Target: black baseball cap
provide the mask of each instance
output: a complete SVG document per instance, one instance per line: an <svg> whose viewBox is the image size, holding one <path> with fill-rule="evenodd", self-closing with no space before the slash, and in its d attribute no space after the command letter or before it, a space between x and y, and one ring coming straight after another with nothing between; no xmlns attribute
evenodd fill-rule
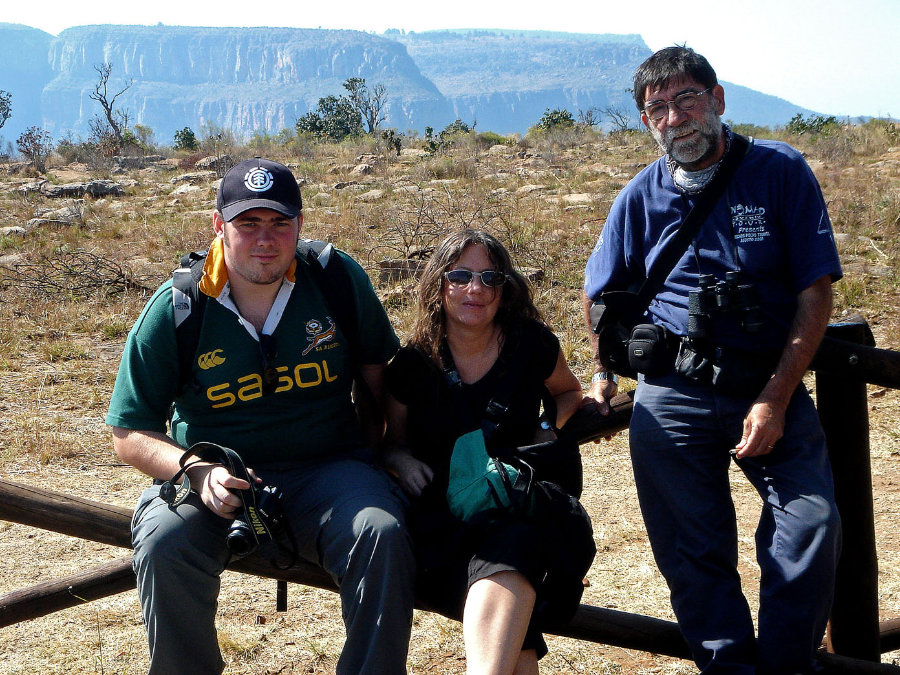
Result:
<svg viewBox="0 0 900 675"><path fill-rule="evenodd" d="M245 211L255 208L265 208L272 209L290 218L296 217L302 208L302 202L299 186L291 171L285 166L277 162L257 157L253 159L243 161L231 168L222 179L217 194L216 206L225 221L230 221Z"/></svg>

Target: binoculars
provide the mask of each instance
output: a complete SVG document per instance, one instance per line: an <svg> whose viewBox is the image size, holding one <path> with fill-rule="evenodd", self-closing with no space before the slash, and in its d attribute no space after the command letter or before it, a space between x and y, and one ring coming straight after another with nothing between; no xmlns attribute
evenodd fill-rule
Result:
<svg viewBox="0 0 900 675"><path fill-rule="evenodd" d="M741 271L730 271L726 273L724 281L716 281L715 276L711 274L702 274L698 276L698 289L689 292L688 301L688 337L695 339L704 339L710 336L712 320L713 316L732 313L739 316L743 330L752 333L758 332L762 326L762 319L755 285L744 283Z"/></svg>

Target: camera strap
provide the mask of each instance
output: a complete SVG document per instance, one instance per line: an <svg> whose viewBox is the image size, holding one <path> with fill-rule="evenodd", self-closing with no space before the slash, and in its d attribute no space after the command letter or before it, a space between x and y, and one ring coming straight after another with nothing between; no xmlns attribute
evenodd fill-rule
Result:
<svg viewBox="0 0 900 675"><path fill-rule="evenodd" d="M190 482L186 472L188 468L202 461L224 465L232 476L246 481L252 486L254 481L240 456L230 448L209 442L197 442L185 451L179 461L181 468L172 479L163 483L160 489L160 497L174 508L186 500L191 488ZM245 520L253 531L258 540L269 539L282 547L266 520L260 516L257 506L256 490L252 489L234 491L241 501ZM294 550L289 552L292 556L296 557L296 544L293 540L293 534L288 528L287 532ZM182 483L176 487L176 481L183 476ZM190 456L197 456L196 460L188 462Z"/></svg>
<svg viewBox="0 0 900 675"><path fill-rule="evenodd" d="M501 426L508 412L510 401L519 384L525 361L521 362L518 367L506 362L507 355L502 353L498 357L498 361L503 361L504 377L500 378L500 383L487 405L480 421L480 427L485 437L489 441ZM476 428L479 424L464 391L463 383L457 369L449 346L444 338L440 350L443 374L454 401L460 411L463 426L467 431Z"/></svg>
<svg viewBox="0 0 900 675"><path fill-rule="evenodd" d="M209 442L197 442L185 451L179 461L181 467L172 479L163 483L160 488L160 497L174 509L186 500L191 490L191 485L186 470L200 462L209 462L223 465L231 475L246 481L252 486L254 481L240 456L230 448ZM257 507L256 490L252 489L234 491L241 501L244 518L259 542L266 539L274 542L280 552L287 557L288 561L285 565L274 559L270 561L279 569L288 569L294 564L299 556L297 543L288 519L282 519L280 525L291 547L284 546L265 519L261 517ZM198 457L193 461L188 461L191 456ZM182 482L177 484L178 478L182 478Z"/></svg>
<svg viewBox="0 0 900 675"><path fill-rule="evenodd" d="M209 442L199 442L194 444L183 453L179 461L181 467L174 477L161 486L160 495L170 506L176 507L185 501L191 488L190 482L186 470L200 462L209 462L225 466L231 475L244 480L252 484L253 480L239 455L232 449ZM244 509L255 508L255 498L251 495L248 499L242 490L238 492ZM183 476L182 483L176 487L176 482ZM192 456L198 457L193 461L187 461Z"/></svg>
<svg viewBox="0 0 900 675"><path fill-rule="evenodd" d="M590 328L598 337L598 357L606 369L636 379L637 371L631 361L630 347L631 335L634 327L646 321L645 316L650 304L663 287L666 280L696 236L700 228L724 193L740 163L751 147L750 141L746 137L733 133L731 141L715 174L701 192L671 239L662 250L637 291L623 290L610 290L602 292L599 299L589 307Z"/></svg>

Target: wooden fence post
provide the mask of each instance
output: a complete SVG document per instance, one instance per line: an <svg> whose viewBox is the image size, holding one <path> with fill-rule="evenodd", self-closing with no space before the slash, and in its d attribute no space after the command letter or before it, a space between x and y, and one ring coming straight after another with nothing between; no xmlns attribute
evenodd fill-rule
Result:
<svg viewBox="0 0 900 675"><path fill-rule="evenodd" d="M870 454L868 407L865 381L843 372L829 372L827 366L818 370L816 376L816 393L818 412L825 432L835 484L835 495L842 522L843 542L835 586L835 597L828 632L828 650L837 654L880 663L877 568ZM826 335L859 344L875 345L866 321L859 316L849 321L829 326Z"/></svg>

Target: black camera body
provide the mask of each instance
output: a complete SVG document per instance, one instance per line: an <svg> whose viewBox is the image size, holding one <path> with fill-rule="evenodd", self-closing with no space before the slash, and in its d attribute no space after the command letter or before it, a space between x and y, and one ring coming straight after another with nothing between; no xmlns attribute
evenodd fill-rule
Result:
<svg viewBox="0 0 900 675"><path fill-rule="evenodd" d="M174 477L160 486L160 497L174 509L186 500L192 489L187 470L198 462L204 461L224 465L231 475L246 481L251 486L247 489L235 491L242 504L238 515L230 526L226 535L226 546L233 555L244 556L253 552L261 543L277 542L276 537L282 531L292 540L283 505L282 492L273 486L262 486L257 483L238 454L230 448L209 442L202 441L194 444L184 452L179 462L180 468ZM197 457L195 461L188 461L191 456ZM182 483L178 484L178 480L183 477Z"/></svg>
<svg viewBox="0 0 900 675"><path fill-rule="evenodd" d="M229 528L226 537L226 544L232 555L245 556L253 552L260 545L274 540L283 525L284 514L281 491L273 486L258 486L251 481L251 487L243 492L244 509L235 519Z"/></svg>
<svg viewBox="0 0 900 675"><path fill-rule="evenodd" d="M755 285L744 283L741 271L727 271L725 281L716 281L714 275L702 274L698 276L698 289L689 292L688 301L688 337L697 340L703 340L710 336L713 315L735 314L740 317L742 327L746 332L753 333L758 332L762 326L762 319Z"/></svg>

